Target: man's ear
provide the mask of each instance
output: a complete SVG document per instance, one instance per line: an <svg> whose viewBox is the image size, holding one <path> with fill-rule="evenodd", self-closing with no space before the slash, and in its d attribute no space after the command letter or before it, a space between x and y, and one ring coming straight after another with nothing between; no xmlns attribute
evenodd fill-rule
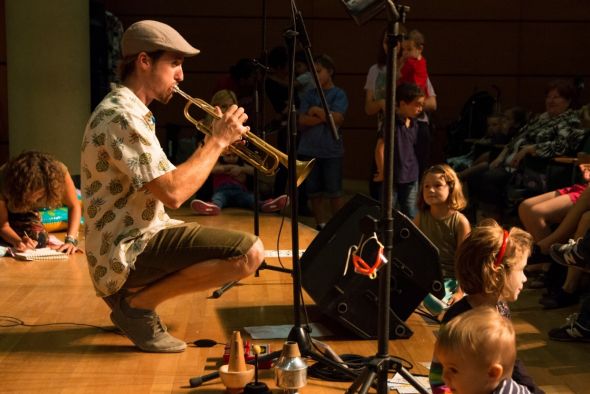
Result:
<svg viewBox="0 0 590 394"><path fill-rule="evenodd" d="M137 56L137 65L143 68L146 68L152 65L152 60L148 55L146 52L140 52Z"/></svg>
<svg viewBox="0 0 590 394"><path fill-rule="evenodd" d="M504 371L502 365L498 363L495 363L490 366L488 370L488 377L491 379L495 380L499 380L502 376Z"/></svg>

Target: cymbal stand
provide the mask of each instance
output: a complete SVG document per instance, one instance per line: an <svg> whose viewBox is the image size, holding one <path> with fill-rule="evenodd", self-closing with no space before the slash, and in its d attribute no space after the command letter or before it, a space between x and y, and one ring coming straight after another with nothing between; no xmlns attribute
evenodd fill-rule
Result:
<svg viewBox="0 0 590 394"><path fill-rule="evenodd" d="M396 48L400 39L399 32L399 22L405 20L405 13L409 11L409 7L402 6L396 7L393 0L389 0L385 2L388 18L387 41L386 80L386 104L384 124L385 144L383 195L381 209L381 218L377 225L384 248L385 261L392 262L393 236L394 232L393 223L393 188L394 184L393 169L394 164L395 104L396 83L395 72L397 64ZM357 393L366 394L370 387L377 383L377 393L384 394L389 393L388 382L389 369L393 369L398 372L420 393L429 393L409 373L403 369L399 360L389 355L389 324L391 263L386 263L379 272L378 324L378 349L376 354L345 393L350 394Z"/></svg>
<svg viewBox="0 0 590 394"><path fill-rule="evenodd" d="M255 113L255 130L260 132L260 137L265 141L266 135L264 118L265 88L266 74L268 70L267 63L266 38L266 27L267 19L266 15L267 9L266 4L266 0L263 0L262 9L263 9L262 44L262 61L260 62L256 59L251 59L252 64L256 67L256 80L254 93ZM260 216L258 208L260 204L259 181L259 171L254 167L253 184L254 206L254 235L260 236ZM286 273L291 273L292 269L271 265L263 261L255 273L256 278L260 276L260 270L269 270ZM219 298L227 291L234 287L240 281L233 281L225 284L212 292L210 298Z"/></svg>
<svg viewBox="0 0 590 394"><path fill-rule="evenodd" d="M297 135L297 112L294 105L294 59L297 37L299 37L305 52L308 66L316 80L316 86L320 86L312 59L309 42L301 14L297 9L295 1L290 0L294 22L293 27L284 34L290 54L289 71L290 78L289 87L289 106L290 110L288 126L289 136L288 168L289 172L289 196L291 204L292 261L294 326L290 330L287 340L297 343L302 356L333 367L353 379L358 378L358 372L346 366L337 354L327 345L311 337L308 330L302 326L301 315L302 286L301 281L301 270L299 257L297 178L296 171L297 149L296 145ZM197 387L206 381L214 379L220 375L217 371L206 375L190 379L190 387ZM277 351L259 359L259 363L280 357L281 351ZM324 96L323 101L324 105L324 111L330 113ZM318 94L323 97L323 91L318 87ZM323 352L316 351L319 347Z"/></svg>

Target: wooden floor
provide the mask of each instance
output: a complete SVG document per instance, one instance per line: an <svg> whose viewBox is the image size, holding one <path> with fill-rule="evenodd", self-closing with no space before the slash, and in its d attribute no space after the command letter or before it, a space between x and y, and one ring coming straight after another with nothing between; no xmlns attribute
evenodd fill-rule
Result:
<svg viewBox="0 0 590 394"><path fill-rule="evenodd" d="M188 387L189 379L217 370L224 348L220 345L209 348L190 347L181 354L151 354L138 352L125 337L99 328L112 329L107 306L94 295L83 255L79 255L67 261L22 262L0 257L0 392L31 393L171 393L221 393L225 390L217 378L196 389ZM206 338L221 342L227 341L233 330L241 330L247 326L293 324L293 295L291 275L265 269L258 277L248 278L216 300L208 298L212 292L203 292L176 298L160 306L159 312L172 334L189 342ZM537 301L541 291L527 289L513 309L514 321L518 334L519 354L539 384L549 393L590 393L590 344L571 344L548 341L546 331L562 323L567 315L576 309L542 311ZM410 371L416 375L427 374L421 363L430 361L436 326L413 314L407 322L415 334L410 339L390 341L390 354L406 359L416 366ZM291 249L290 221L277 215L261 215L260 233L267 249L284 249ZM338 353L370 356L376 353L376 341L361 340L350 336L342 327L334 336L322 339ZM252 231L252 213L229 209L217 217L199 218L200 223ZM310 379L301 393L340 393L351 384ZM299 225L300 248L306 248L317 233L306 225ZM261 377L276 393L280 392L273 382L272 370L261 371ZM187 221L197 219L184 208L173 215ZM273 351L281 348L283 339L259 341L270 344ZM306 296L313 317L321 318L311 305L312 301ZM267 263L277 265L278 259L268 258ZM282 259L285 265L290 268L290 260Z"/></svg>

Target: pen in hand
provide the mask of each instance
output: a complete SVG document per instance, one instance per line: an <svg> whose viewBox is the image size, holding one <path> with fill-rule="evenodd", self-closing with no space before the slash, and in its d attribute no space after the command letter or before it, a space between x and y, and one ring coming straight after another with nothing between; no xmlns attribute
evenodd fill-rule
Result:
<svg viewBox="0 0 590 394"><path fill-rule="evenodd" d="M27 233L26 231L23 231L24 235L23 239L22 237L22 242L25 244L26 248L30 248L32 249L36 248L37 244L37 241L33 240Z"/></svg>

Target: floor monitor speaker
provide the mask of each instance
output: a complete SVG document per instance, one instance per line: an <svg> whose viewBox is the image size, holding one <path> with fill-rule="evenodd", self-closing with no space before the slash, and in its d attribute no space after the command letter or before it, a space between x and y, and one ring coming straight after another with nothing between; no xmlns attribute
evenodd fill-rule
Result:
<svg viewBox="0 0 590 394"><path fill-rule="evenodd" d="M362 234L361 227L367 223L367 218L381 219L379 202L358 193L345 204L318 234L303 254L300 260L303 287L323 313L338 321L347 328L361 337L367 339L377 337L379 278L373 279L355 273L351 262L345 272L350 247L358 244ZM398 211L394 211L394 236L392 252L392 259L390 299L390 338L409 338L413 333L404 323L429 292L440 298L444 296L444 289L441 270L438 258L438 250L410 219Z"/></svg>

